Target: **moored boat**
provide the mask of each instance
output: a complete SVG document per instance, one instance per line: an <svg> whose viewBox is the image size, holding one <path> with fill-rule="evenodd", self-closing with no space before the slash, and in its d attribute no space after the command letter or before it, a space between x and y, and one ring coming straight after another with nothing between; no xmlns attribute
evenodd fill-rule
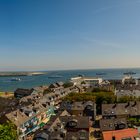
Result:
<svg viewBox="0 0 140 140"><path fill-rule="evenodd" d="M12 78L11 81L21 81L21 79L19 78Z"/></svg>

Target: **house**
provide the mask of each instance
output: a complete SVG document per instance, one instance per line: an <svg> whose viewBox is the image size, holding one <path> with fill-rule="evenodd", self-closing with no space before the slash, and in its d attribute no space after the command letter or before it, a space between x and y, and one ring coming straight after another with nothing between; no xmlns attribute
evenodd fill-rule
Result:
<svg viewBox="0 0 140 140"><path fill-rule="evenodd" d="M65 129L66 127L67 131L71 132L69 131L75 132L80 130L84 130L88 132L89 132L89 126L90 128L89 123L89 117L81 116L80 117L76 116L60 116L60 118L59 118L62 124L65 124Z"/></svg>
<svg viewBox="0 0 140 140"><path fill-rule="evenodd" d="M51 104L55 105L55 106L59 105L62 101L61 99L67 95L73 92L74 93L80 92L78 91L80 90L76 87L72 86L73 87L64 88L54 89L56 90L52 92L48 92L50 93L44 95L44 98L47 98Z"/></svg>
<svg viewBox="0 0 140 140"><path fill-rule="evenodd" d="M111 131L107 131L102 133L103 135L103 140L139 140L140 139L139 134L137 129L129 128L127 129L119 130Z"/></svg>
<svg viewBox="0 0 140 140"><path fill-rule="evenodd" d="M122 80L116 79L111 79L109 80L110 84L110 85L114 85L115 87L121 85L122 85Z"/></svg>
<svg viewBox="0 0 140 140"><path fill-rule="evenodd" d="M54 89L60 87L55 83L51 84L49 87L50 89Z"/></svg>
<svg viewBox="0 0 140 140"><path fill-rule="evenodd" d="M16 89L16 91L14 93L14 97L19 99L23 97L31 95L31 94L33 91L33 89L27 89L20 88Z"/></svg>
<svg viewBox="0 0 140 140"><path fill-rule="evenodd" d="M49 121L44 127L44 130L46 130L50 132L55 131L56 130L56 126L57 126L59 122L60 124L60 120L59 117L64 116L72 116L65 110L63 111L59 111L55 114L57 115L52 116Z"/></svg>
<svg viewBox="0 0 140 140"><path fill-rule="evenodd" d="M72 139L81 140L89 140L89 118L87 117L82 117L66 116L60 116L58 117L57 117L55 121L52 121L52 126L50 123L50 127L45 129L44 131L36 135L35 134L34 140L36 140L40 138L41 140L41 138L45 140L74 140Z"/></svg>
<svg viewBox="0 0 140 140"><path fill-rule="evenodd" d="M66 109L71 115L80 116L87 116L91 118L93 120L95 120L96 116L96 105L95 103L91 101L81 102L73 102L63 101L60 106L60 109L64 110Z"/></svg>
<svg viewBox="0 0 140 140"><path fill-rule="evenodd" d="M109 85L110 85L110 82L107 80L103 80L100 85L104 86Z"/></svg>
<svg viewBox="0 0 140 140"><path fill-rule="evenodd" d="M125 76L122 80L122 84L125 85L138 85L138 80L134 78L130 75Z"/></svg>
<svg viewBox="0 0 140 140"><path fill-rule="evenodd" d="M60 117L60 120L63 125L64 123L64 128L65 128L67 132L66 134L66 138L64 139L69 140L74 139L85 140L89 140L89 118L87 117L80 116L82 117L74 116L65 116L63 117L64 116Z"/></svg>
<svg viewBox="0 0 140 140"><path fill-rule="evenodd" d="M68 132L65 128L66 124L66 119L64 123L64 119L60 117L65 117L63 118L69 117L67 118L71 117L69 113L65 110L63 111L59 111L56 115L51 117L50 121L44 126L44 128L43 132L40 133L39 131L39 133L35 135L34 140L36 140L40 138L41 140L41 138L43 139L44 137L44 140L54 140L59 139L66 140L70 138L71 137L67 135L69 134ZM67 134L66 133L67 131Z"/></svg>
<svg viewBox="0 0 140 140"><path fill-rule="evenodd" d="M63 88L64 83L62 82L58 82L51 84L49 87L49 89L53 89L51 90L56 89Z"/></svg>
<svg viewBox="0 0 140 140"><path fill-rule="evenodd" d="M120 118L133 117L140 118L140 103L139 101L135 101L133 102L123 103L107 104L102 104L102 115L104 119L115 118Z"/></svg>
<svg viewBox="0 0 140 140"><path fill-rule="evenodd" d="M103 79L102 78L88 77L78 76L80 77L77 77L71 78L71 82L75 84L73 85L81 85L82 82L85 82L85 85L89 87L89 86L93 86L101 84L103 81Z"/></svg>
<svg viewBox="0 0 140 140"><path fill-rule="evenodd" d="M122 86L117 86L115 89L115 95L117 96L117 100L122 97L127 96L136 97L136 98L140 97L140 86L138 85L124 85Z"/></svg>
<svg viewBox="0 0 140 140"><path fill-rule="evenodd" d="M46 89L47 91L48 87L49 86L37 86L39 87L34 87L33 90L32 94L43 94Z"/></svg>
<svg viewBox="0 0 140 140"><path fill-rule="evenodd" d="M107 131L120 130L128 128L127 123L127 122L126 118L115 118L111 119L101 119L100 122L100 129L103 133L103 131Z"/></svg>
<svg viewBox="0 0 140 140"><path fill-rule="evenodd" d="M27 106L22 107L5 115L5 121L7 121L7 120L13 123L15 126L19 135L19 139L25 138L26 136L32 132L34 132L38 129L46 124L49 120L52 115L54 115L54 107L52 106L46 106L46 107L39 103L35 104L31 104Z"/></svg>
<svg viewBox="0 0 140 140"><path fill-rule="evenodd" d="M60 87L64 85L64 83L62 82L57 82L56 84Z"/></svg>

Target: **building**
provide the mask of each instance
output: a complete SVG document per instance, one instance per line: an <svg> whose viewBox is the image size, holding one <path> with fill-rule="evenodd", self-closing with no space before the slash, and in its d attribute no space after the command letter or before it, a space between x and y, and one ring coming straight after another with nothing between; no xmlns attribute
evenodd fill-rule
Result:
<svg viewBox="0 0 140 140"><path fill-rule="evenodd" d="M52 121L52 124L49 124L49 127L48 127L42 132L36 135L35 134L34 140L38 140L40 138L41 140L41 138L45 140L75 140L89 140L89 118L87 117L82 117L66 116L58 116L55 121Z"/></svg>
<svg viewBox="0 0 140 140"><path fill-rule="evenodd" d="M139 96L140 98L140 86L138 85L125 85L121 86L117 86L115 89L115 95L117 96L117 100L118 99L125 96L134 97L138 98Z"/></svg>
<svg viewBox="0 0 140 140"><path fill-rule="evenodd" d="M73 85L81 85L83 81L85 84L85 85L89 87L92 86L100 85L103 81L103 79L102 78L88 77L86 77L81 76L77 77L71 78L71 82L75 84Z"/></svg>
<svg viewBox="0 0 140 140"><path fill-rule="evenodd" d="M100 122L100 129L102 132L105 131L109 131L120 130L128 128L127 122L126 118L115 118L113 119L101 119Z"/></svg>
<svg viewBox="0 0 140 140"><path fill-rule="evenodd" d="M45 94L44 94L43 98L47 98L48 101L53 105L57 106L63 101L61 99L69 94L73 92L74 93L78 93L79 91L79 89L77 87L73 86L72 87L66 88L55 89L55 91Z"/></svg>
<svg viewBox="0 0 140 140"><path fill-rule="evenodd" d="M125 76L122 80L122 84L125 85L138 85L138 80L134 78L130 75Z"/></svg>
<svg viewBox="0 0 140 140"><path fill-rule="evenodd" d="M19 139L22 139L32 132L34 132L38 129L46 124L49 120L52 115L56 115L54 113L54 107L52 106L44 106L43 104L37 103L39 104L33 104L23 107L20 108L5 115L5 118L4 116L3 120L12 122L15 126L19 135Z"/></svg>
<svg viewBox="0 0 140 140"><path fill-rule="evenodd" d="M139 134L137 129L129 128L127 129L119 130L111 131L107 131L102 133L103 135L103 140L140 140Z"/></svg>
<svg viewBox="0 0 140 140"><path fill-rule="evenodd" d="M49 89L51 89L53 91L54 90L55 92L55 90L63 88L64 83L62 82L55 82L57 83L50 84Z"/></svg>
<svg viewBox="0 0 140 140"><path fill-rule="evenodd" d="M16 91L14 93L14 97L19 99L23 97L31 95L31 94L33 91L33 89L25 89L20 88L16 89Z"/></svg>
<svg viewBox="0 0 140 140"><path fill-rule="evenodd" d="M39 86L34 88L33 89L32 95L33 94L43 94L46 89L47 91L48 87L49 86Z"/></svg>
<svg viewBox="0 0 140 140"><path fill-rule="evenodd" d="M118 118L122 117L120 118L133 117L140 118L140 103L139 101L135 101L135 102L122 103L114 104L102 104L102 115L104 119L114 118Z"/></svg>
<svg viewBox="0 0 140 140"><path fill-rule="evenodd" d="M65 110L67 110L71 115L80 116L87 116L92 120L94 121L96 117L96 104L94 102L90 101L83 102L85 101L79 102L73 102L63 101L61 104L60 109Z"/></svg>

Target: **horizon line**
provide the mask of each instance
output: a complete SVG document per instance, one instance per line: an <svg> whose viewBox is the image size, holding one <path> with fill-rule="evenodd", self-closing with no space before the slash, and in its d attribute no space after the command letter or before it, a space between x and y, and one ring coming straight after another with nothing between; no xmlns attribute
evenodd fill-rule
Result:
<svg viewBox="0 0 140 140"><path fill-rule="evenodd" d="M113 68L109 67L111 68L84 68L78 69L80 68L72 69L57 69L43 70L8 70L2 71L4 70L1 71L0 69L0 72L44 72L42 71L46 72L49 71L47 72L52 71L72 71L85 70L103 70L116 69L140 69L140 67L111 67Z"/></svg>

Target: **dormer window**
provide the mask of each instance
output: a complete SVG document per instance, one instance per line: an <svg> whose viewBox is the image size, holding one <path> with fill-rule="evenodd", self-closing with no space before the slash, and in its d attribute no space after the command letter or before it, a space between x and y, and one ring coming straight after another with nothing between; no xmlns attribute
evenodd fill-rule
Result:
<svg viewBox="0 0 140 140"><path fill-rule="evenodd" d="M31 117L33 114L33 112L31 111L25 111L25 114L29 117Z"/></svg>
<svg viewBox="0 0 140 140"><path fill-rule="evenodd" d="M92 110L93 106L91 105L87 105L86 108L88 110Z"/></svg>
<svg viewBox="0 0 140 140"><path fill-rule="evenodd" d="M40 112L39 111L39 109L38 110L37 108L32 110L36 113Z"/></svg>

